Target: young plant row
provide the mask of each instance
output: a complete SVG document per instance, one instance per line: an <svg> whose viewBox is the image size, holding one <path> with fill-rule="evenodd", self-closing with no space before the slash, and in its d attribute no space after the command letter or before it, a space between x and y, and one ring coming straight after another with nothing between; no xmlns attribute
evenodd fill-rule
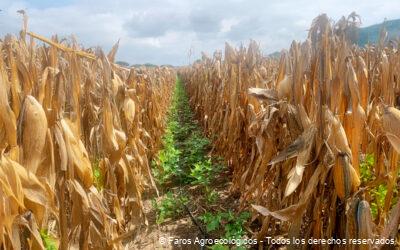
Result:
<svg viewBox="0 0 400 250"><path fill-rule="evenodd" d="M153 199L153 206L157 213L157 223L161 224L170 219L176 219L188 212L185 206L188 206L189 200L193 201L193 194L188 191L188 188L197 188L202 197L200 201L209 210L199 215L195 215L197 220L201 221L207 233L220 233L220 236L242 238L245 234L243 226L249 218L249 213L244 213L236 214L231 210L225 212L218 210L212 209L213 205L219 200L219 194L213 189L216 179L223 169L223 162L221 158L209 156L210 142L202 133L201 129L196 122L193 116L183 84L179 78L177 80L174 94L169 112L165 133L162 140L163 148L158 152L157 156L153 162L153 173L158 184L166 191L166 195L160 200ZM178 191L172 191L178 185Z"/></svg>

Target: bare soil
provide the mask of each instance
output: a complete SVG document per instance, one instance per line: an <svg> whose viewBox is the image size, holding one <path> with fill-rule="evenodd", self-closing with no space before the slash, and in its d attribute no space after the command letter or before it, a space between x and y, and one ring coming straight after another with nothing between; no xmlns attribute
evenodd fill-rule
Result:
<svg viewBox="0 0 400 250"><path fill-rule="evenodd" d="M156 213L151 202L156 193L149 193L147 198L144 202L145 212L149 225L141 230L126 246L125 249L142 249L146 250L161 249L202 249L200 245L193 244L197 236L200 239L205 237L210 238L220 237L219 232L216 232L211 235L206 233L205 227L197 217L207 211L211 212L218 211L226 211L230 210L237 211L239 203L229 190L230 184L230 175L227 171L221 173L214 181L211 186L218 194L218 200L212 205L208 204L203 196L200 186L193 186L189 185L181 187L171 187L171 191L183 190L189 197L189 202L186 208L191 212L186 211L176 218L167 220L159 226L156 222ZM177 241L190 238L192 244L186 245ZM158 201L165 198L165 194L155 199ZM194 222L196 221L198 225Z"/></svg>

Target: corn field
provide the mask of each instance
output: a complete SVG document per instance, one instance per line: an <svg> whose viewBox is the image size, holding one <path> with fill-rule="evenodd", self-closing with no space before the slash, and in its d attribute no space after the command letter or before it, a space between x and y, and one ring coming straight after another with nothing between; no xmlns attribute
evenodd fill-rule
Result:
<svg viewBox="0 0 400 250"><path fill-rule="evenodd" d="M147 195L159 196L168 186L167 201L153 201L163 214L156 219L161 223L173 217L173 210L189 214L196 227L203 231L195 217L210 221L214 229L220 226L206 210L222 204L205 206L202 217L189 210L197 205L190 193L184 199L173 193L171 187L178 177L197 195L210 196L200 202L218 199L211 182L219 182L227 176L232 179L229 192L237 195L240 213L224 210L218 219L244 233L243 225L251 214L249 236L259 241L258 248L309 249L394 249L400 245L400 169L400 41L388 43L385 31L381 31L380 42L360 48L349 40L350 33L360 20L354 13L334 23L324 14L314 19L304 42L293 42L288 50L283 50L279 58L265 57L255 40L246 47L235 48L226 43L224 53L216 51L212 58L203 53L201 60L177 70L171 67L126 68L115 63L119 42L106 54L99 48L84 48L74 39L46 38L28 30L28 19L24 11L20 11L24 19L22 30L18 36L6 35L0 42L0 249L127 249L136 237L150 225L144 203ZM262 243L267 236L276 239L332 239L332 244L293 241L289 244ZM56 239L57 244L52 248L46 242L47 236ZM210 154L219 156L218 169L213 169L217 161ZM221 162L227 163L229 175L225 173ZM211 153L207 151L209 140L212 145ZM180 192L185 188L182 181L179 185ZM367 244L356 244L360 240L366 240Z"/></svg>
<svg viewBox="0 0 400 250"><path fill-rule="evenodd" d="M40 233L44 230L59 239L59 249L118 249L122 247L123 241L148 223L143 213L142 196L144 189L156 189L150 170L149 160L157 152L164 125L164 116L168 108L175 79L175 72L168 68L143 69L129 69L118 66L114 61L118 46L118 42L107 55L98 48L82 49L74 39L61 41L55 36L50 40L27 31L27 18L24 14L24 28L19 37L7 36L0 40L0 249L45 249Z"/></svg>
<svg viewBox="0 0 400 250"><path fill-rule="evenodd" d="M325 14L314 19L305 42L293 42L288 51L283 51L279 59L263 57L257 43L251 42L248 48L242 47L235 49L226 43L224 55L217 51L211 59L205 55L191 66L180 69L179 73L186 85L191 104L207 135L214 140L214 150L226 160L233 172L232 191L239 192L241 208L253 210L252 220L261 226L254 236L261 240L266 236L309 239L373 239L368 245L346 245L350 249L365 249L380 248L391 239L399 242L400 201L398 192L400 185L398 155L400 151L400 58L398 42L387 45L383 30L379 44L359 48L348 41L346 32L358 22L358 17L353 14L333 24ZM301 248L330 249L328 245L313 246L306 244ZM288 249L297 247L293 243Z"/></svg>

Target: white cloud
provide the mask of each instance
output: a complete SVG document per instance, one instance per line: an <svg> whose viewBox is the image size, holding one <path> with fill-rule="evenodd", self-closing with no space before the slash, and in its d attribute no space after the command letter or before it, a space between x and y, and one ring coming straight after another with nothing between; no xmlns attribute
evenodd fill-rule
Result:
<svg viewBox="0 0 400 250"><path fill-rule="evenodd" d="M107 51L120 38L120 48L116 58L131 63L142 63L171 64L180 65L189 62L188 53L190 49L194 53L191 58L199 57L201 51L206 51L210 56L215 49L223 49L225 40L231 42L235 45L245 44L251 39L258 41L266 53L272 52L289 47L293 39L302 40L307 36L307 30L313 18L322 13L326 13L334 20L355 11L362 16L363 26L381 22L386 18L391 19L400 18L400 2L396 0L388 0L380 2L373 0L356 1L352 0L328 0L324 1L314 0L284 0L274 1L254 0L250 1L238 0L226 0L222 1L210 0L134 0L116 0L112 1L98 0L61 0L57 1L49 0L40 1L36 0L1 0L0 5L0 36L10 33L17 34L21 26L21 17L15 12L20 9L25 9L29 16L29 30L49 37L56 33L62 36L76 35L79 42L87 46L101 46Z"/></svg>
<svg viewBox="0 0 400 250"><path fill-rule="evenodd" d="M229 32L232 28L233 26L238 24L239 22L239 20L235 18L229 18L227 19L223 19L221 23L221 30L219 31L224 32Z"/></svg>

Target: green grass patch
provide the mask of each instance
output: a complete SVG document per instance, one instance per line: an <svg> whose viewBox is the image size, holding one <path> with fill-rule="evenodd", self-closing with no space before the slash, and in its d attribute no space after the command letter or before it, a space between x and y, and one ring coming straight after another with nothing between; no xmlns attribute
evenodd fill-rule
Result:
<svg viewBox="0 0 400 250"><path fill-rule="evenodd" d="M375 159L373 154L366 154L365 158L364 159L360 164L360 174L361 180L364 184L365 183L374 179L373 169L374 167Z"/></svg>
<svg viewBox="0 0 400 250"><path fill-rule="evenodd" d="M56 250L58 249L57 246L55 239L51 236L49 235L47 230L42 229L41 231L40 229L40 233L45 249L48 250Z"/></svg>
<svg viewBox="0 0 400 250"><path fill-rule="evenodd" d="M237 214L231 211L226 212L221 212L213 213L207 212L198 218L205 224L207 232L214 232L222 228L224 232L224 237L227 239L237 239L242 238L245 234L244 225L250 217L250 213L248 211Z"/></svg>
<svg viewBox="0 0 400 250"><path fill-rule="evenodd" d="M93 184L97 189L98 190L102 190L104 187L104 177L103 172L100 167L100 160L98 159L96 159L93 164L92 166L93 176Z"/></svg>
<svg viewBox="0 0 400 250"><path fill-rule="evenodd" d="M377 218L379 212L383 209L388 189L386 184L380 184L380 185L373 187L369 190L370 202L370 206L371 212L373 219ZM360 164L360 174L361 180L364 185L376 179L374 172L375 162L375 156L372 154L367 154ZM391 206L392 208L397 201L398 197L396 196L392 199ZM398 189L393 190L394 195L398 194Z"/></svg>
<svg viewBox="0 0 400 250"><path fill-rule="evenodd" d="M156 210L157 217L156 222L158 224L162 224L166 219L171 218L175 218L184 212L184 206L189 202L189 198L187 196L183 195L175 196L172 192L168 192L164 198L160 201L158 202L155 200L152 201L153 208Z"/></svg>
<svg viewBox="0 0 400 250"><path fill-rule="evenodd" d="M217 202L215 201L217 201L219 197L217 192L211 188L206 186L204 190L205 198L205 199L207 202L207 204L211 205L215 203Z"/></svg>

